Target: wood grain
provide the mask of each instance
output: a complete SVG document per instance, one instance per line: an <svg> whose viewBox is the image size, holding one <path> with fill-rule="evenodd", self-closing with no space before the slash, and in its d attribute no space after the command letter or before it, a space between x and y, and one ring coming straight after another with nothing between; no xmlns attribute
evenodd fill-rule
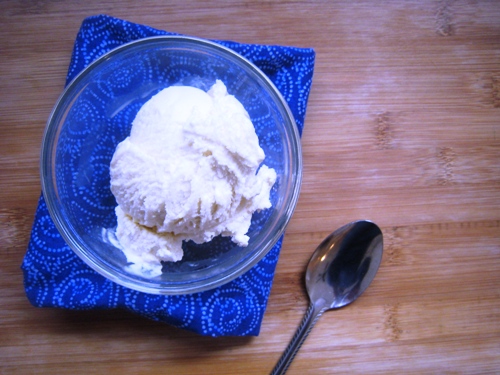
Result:
<svg viewBox="0 0 500 375"><path fill-rule="evenodd" d="M291 366L289 374L384 374L451 373L476 374L497 373L500 367L500 4L495 0L391 1L192 1L23 1L3 1L0 13L0 246L3 256L0 265L0 368L1 374L268 374L293 334L308 304L302 280L309 256L323 237L340 225L358 218L372 219L382 227L386 249L378 276L360 300L346 308L324 314ZM303 137L304 179L299 203L286 235L261 333L255 338L207 338L144 319L123 311L68 311L32 308L24 294L20 266L26 248L40 190L38 167L41 138L47 118L63 87L74 39L83 17L103 13L167 30L207 38L316 48L317 61Z"/></svg>

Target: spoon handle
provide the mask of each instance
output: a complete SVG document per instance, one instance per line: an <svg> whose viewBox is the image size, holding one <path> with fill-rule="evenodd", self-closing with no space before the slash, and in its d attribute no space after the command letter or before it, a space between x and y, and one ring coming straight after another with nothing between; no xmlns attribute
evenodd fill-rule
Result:
<svg viewBox="0 0 500 375"><path fill-rule="evenodd" d="M285 374L292 361L314 325L325 310L317 307L311 302L308 308L301 323L289 344L271 373L271 375L276 375Z"/></svg>

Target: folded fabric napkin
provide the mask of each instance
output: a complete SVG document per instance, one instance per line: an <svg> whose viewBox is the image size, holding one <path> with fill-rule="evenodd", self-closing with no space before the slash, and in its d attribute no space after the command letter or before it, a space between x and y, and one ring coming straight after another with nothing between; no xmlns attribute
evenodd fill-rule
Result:
<svg viewBox="0 0 500 375"><path fill-rule="evenodd" d="M36 307L53 307L76 310L106 308L125 308L146 317L209 336L233 336L258 335L267 303L282 242L282 237L267 255L248 272L227 284L205 292L176 296L161 296L134 291L116 284L97 273L85 264L67 245L59 234L49 215L43 196L39 200L28 248L22 264L26 294L30 302ZM313 75L315 54L312 49L242 44L229 41L216 41L247 58L259 67L276 85L287 101L294 116L300 133L302 133L307 103ZM77 36L67 77L67 84L86 66L101 55L122 44L145 37L160 35L176 35L164 31L103 15L99 15L85 19Z"/></svg>

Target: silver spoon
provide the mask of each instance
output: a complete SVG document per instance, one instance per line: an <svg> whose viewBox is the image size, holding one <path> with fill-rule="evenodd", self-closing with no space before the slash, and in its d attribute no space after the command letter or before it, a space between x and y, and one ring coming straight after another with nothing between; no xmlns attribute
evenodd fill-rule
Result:
<svg viewBox="0 0 500 375"><path fill-rule="evenodd" d="M370 284L374 278L381 262L383 250L383 237L380 228L375 224L369 221L356 221L341 227L324 239L314 252L307 267L305 280L310 302L309 307L297 331L270 375L284 374L314 325L322 314L329 309L336 309L349 304L358 298Z"/></svg>

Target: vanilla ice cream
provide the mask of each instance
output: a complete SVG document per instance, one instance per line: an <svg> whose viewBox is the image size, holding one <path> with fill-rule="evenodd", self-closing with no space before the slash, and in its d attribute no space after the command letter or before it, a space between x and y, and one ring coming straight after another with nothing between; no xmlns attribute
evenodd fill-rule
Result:
<svg viewBox="0 0 500 375"><path fill-rule="evenodd" d="M110 165L111 189L118 204L116 208L117 222L116 236L124 253L137 272L155 277L161 273L161 261L179 261L183 255L182 244L183 240L192 240L197 243L204 243L219 235L231 237L233 242L240 246L247 246L249 238L247 234L253 212L271 207L269 195L276 178L276 171L261 164L265 156L248 113L240 102L233 96L228 94L225 86L221 81L217 81L207 93L194 87L174 86L164 89L143 105L133 122L130 136L117 146Z"/></svg>

